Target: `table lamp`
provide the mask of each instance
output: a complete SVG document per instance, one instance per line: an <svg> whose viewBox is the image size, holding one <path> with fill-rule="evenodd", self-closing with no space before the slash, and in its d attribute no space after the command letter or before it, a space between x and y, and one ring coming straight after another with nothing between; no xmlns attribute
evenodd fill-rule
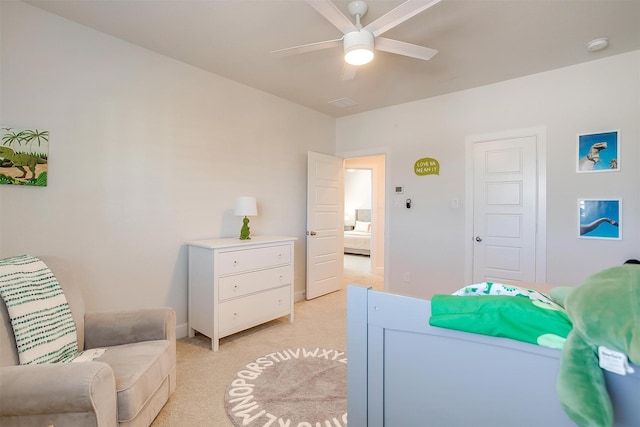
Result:
<svg viewBox="0 0 640 427"><path fill-rule="evenodd" d="M256 198L252 196L243 196L236 199L235 208L234 212L236 216L244 216L243 223L240 233L240 240L250 240L250 234L249 221L248 216L257 216L257 207Z"/></svg>

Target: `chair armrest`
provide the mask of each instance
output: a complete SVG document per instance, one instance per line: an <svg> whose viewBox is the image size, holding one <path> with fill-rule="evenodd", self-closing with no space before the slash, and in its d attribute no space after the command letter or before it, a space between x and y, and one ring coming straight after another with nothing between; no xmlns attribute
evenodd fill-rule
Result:
<svg viewBox="0 0 640 427"><path fill-rule="evenodd" d="M28 425L28 419L64 419L64 414L75 417L82 413L94 413L98 426L117 426L117 401L114 375L110 366L100 362L86 362L82 363L63 363L28 365L20 365L0 367L0 419L24 418L24 425Z"/></svg>
<svg viewBox="0 0 640 427"><path fill-rule="evenodd" d="M85 349L103 347L155 340L169 340L175 343L176 337L176 316L173 308L153 308L133 310L85 313Z"/></svg>

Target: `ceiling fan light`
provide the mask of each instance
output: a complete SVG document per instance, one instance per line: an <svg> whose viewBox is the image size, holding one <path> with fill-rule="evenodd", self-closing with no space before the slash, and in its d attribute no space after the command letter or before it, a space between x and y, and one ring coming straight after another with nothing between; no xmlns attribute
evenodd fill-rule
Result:
<svg viewBox="0 0 640 427"><path fill-rule="evenodd" d="M344 36L344 51L345 53L344 58L346 62L352 65L363 65L368 63L374 58L374 37L371 32L364 30L350 32Z"/></svg>
<svg viewBox="0 0 640 427"><path fill-rule="evenodd" d="M364 48L366 49L354 49L350 51L345 54L345 61L350 64L355 66L362 65L369 63L374 58L374 54L371 50Z"/></svg>

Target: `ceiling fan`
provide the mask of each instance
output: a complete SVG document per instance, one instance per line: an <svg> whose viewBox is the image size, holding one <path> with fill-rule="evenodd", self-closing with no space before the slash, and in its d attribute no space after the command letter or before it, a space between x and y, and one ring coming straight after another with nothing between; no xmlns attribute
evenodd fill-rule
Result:
<svg viewBox="0 0 640 427"><path fill-rule="evenodd" d="M343 45L345 62L342 75L342 80L350 80L355 77L356 67L370 62L374 56L374 49L424 60L428 60L438 53L437 50L396 40L378 37L385 32L427 9L440 2L442 0L408 0L392 10L362 28L360 20L367 13L368 7L367 3L362 0L351 1L348 6L348 12L355 18L355 23L345 16L331 0L306 0L312 7L343 33L343 37L339 39L324 41L271 51L275 53L289 55L309 52Z"/></svg>

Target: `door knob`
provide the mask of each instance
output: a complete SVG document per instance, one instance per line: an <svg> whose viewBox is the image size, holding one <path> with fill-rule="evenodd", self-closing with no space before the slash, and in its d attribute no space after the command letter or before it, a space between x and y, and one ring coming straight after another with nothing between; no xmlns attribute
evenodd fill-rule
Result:
<svg viewBox="0 0 640 427"><path fill-rule="evenodd" d="M314 231L309 231L311 232L307 232L308 235L313 236L317 235L318 234Z"/></svg>
<svg viewBox="0 0 640 427"><path fill-rule="evenodd" d="M475 239L476 242L481 242L482 240L483 239L479 236L476 236Z"/></svg>

